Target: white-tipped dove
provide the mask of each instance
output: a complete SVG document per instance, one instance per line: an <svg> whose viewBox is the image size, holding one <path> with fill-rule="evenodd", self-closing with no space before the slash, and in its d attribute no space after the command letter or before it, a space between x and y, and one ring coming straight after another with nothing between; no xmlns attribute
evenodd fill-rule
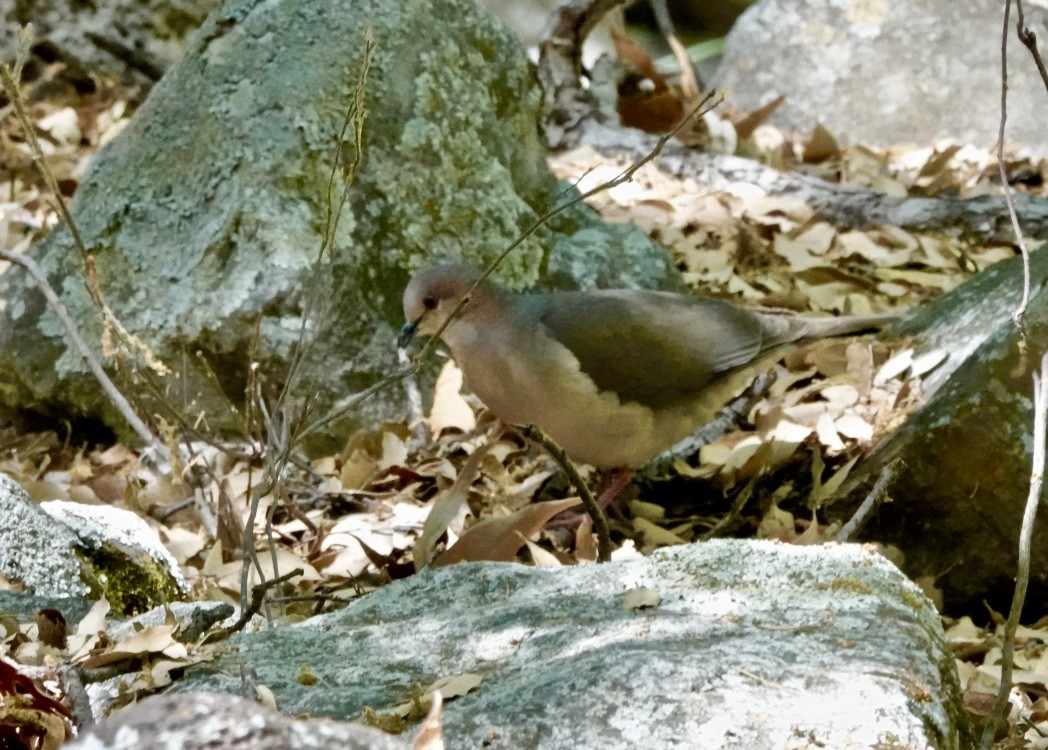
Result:
<svg viewBox="0 0 1048 750"><path fill-rule="evenodd" d="M880 328L895 317L887 315L824 318L743 309L721 300L668 292L621 290L512 294L485 280L442 334L471 389L494 414L509 424L532 423L542 429L575 460L603 468L639 468L708 421L760 371L769 367L790 343ZM437 332L480 276L476 269L448 264L424 271L413 277L402 297L406 323L397 341L404 347L416 332L431 335Z"/></svg>

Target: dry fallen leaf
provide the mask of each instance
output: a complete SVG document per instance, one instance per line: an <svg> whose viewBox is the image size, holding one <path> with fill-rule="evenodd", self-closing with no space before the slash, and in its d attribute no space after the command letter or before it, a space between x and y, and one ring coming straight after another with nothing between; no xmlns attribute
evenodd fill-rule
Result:
<svg viewBox="0 0 1048 750"><path fill-rule="evenodd" d="M398 705L391 709L390 713L405 718L415 711L418 703L427 706L438 700L451 699L470 693L481 685L484 679L482 675L475 673L467 673L440 678L424 690L419 700Z"/></svg>
<svg viewBox="0 0 1048 750"><path fill-rule="evenodd" d="M161 654L172 659L184 659L187 655L186 646L173 638L177 626L165 624L146 628L123 640L113 644L103 652L84 659L81 663L82 668L91 669L134 658L143 658L156 654Z"/></svg>
<svg viewBox="0 0 1048 750"><path fill-rule="evenodd" d="M471 487L479 472L480 463L496 441L491 441L475 450L463 466L453 484L433 502L432 507L423 525L422 533L415 545L413 552L415 571L421 570L431 559L436 543L459 513L465 509Z"/></svg>
<svg viewBox="0 0 1048 750"><path fill-rule="evenodd" d="M629 591L623 596L622 607L629 611L633 611L651 608L658 606L661 602L661 597L658 592L650 588L641 586L633 589Z"/></svg>
<svg viewBox="0 0 1048 750"><path fill-rule="evenodd" d="M581 503L578 498L568 498L560 500L533 503L510 515L490 518L479 522L467 529L455 544L435 559L431 566L435 568L460 562L485 560L509 562L515 559L518 551L529 537L536 533L554 516Z"/></svg>
<svg viewBox="0 0 1048 750"><path fill-rule="evenodd" d="M436 691L433 695L429 711L421 727L412 744L412 750L444 750L445 746L443 737L441 713L442 713L443 698L440 691Z"/></svg>
<svg viewBox="0 0 1048 750"><path fill-rule="evenodd" d="M433 437L438 438L445 429L454 429L464 432L471 432L476 426L476 420L472 409L461 394L463 383L463 374L450 358L442 368L435 384L433 404L427 420Z"/></svg>

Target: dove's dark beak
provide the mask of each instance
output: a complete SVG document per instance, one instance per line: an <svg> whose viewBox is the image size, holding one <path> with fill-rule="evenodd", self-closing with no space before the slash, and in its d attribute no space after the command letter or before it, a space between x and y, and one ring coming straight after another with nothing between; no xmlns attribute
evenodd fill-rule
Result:
<svg viewBox="0 0 1048 750"><path fill-rule="evenodd" d="M416 333L419 323L418 321L406 323L402 326L397 336L396 340L398 348L402 349L406 349L413 339Z"/></svg>

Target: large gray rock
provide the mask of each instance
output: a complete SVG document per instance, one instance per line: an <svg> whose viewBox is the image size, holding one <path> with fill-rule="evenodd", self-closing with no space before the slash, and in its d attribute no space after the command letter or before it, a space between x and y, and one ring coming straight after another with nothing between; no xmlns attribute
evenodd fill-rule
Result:
<svg viewBox="0 0 1048 750"><path fill-rule="evenodd" d="M536 127L538 88L522 48L504 27L480 12L471 0L268 0L230 0L198 31L183 61L166 75L120 137L100 152L74 199L72 213L95 260L102 289L119 318L178 373L158 385L192 419L202 411L213 428L243 428L232 404L241 404L256 329L262 370L270 380L281 380L299 339L304 309L314 308L306 331L313 342L301 373L318 411L387 374L395 365L392 342L401 318L399 297L411 272L447 257L489 262L544 211L565 197L565 188L550 175ZM0 295L8 300L0 321L0 405L102 415L121 428L39 294L20 272L0 276ZM579 207L561 215L510 255L498 276L516 289L539 281L560 285L657 286L678 283L666 255L635 227L603 225L589 209ZM363 155L342 220L318 272L312 270L322 245L335 147L363 58L367 29L378 44L367 81ZM90 341L101 341L102 329L85 289L82 265L66 231L58 231L36 252ZM358 422L402 413L400 394L372 400ZM335 169L331 194L338 197L348 186L346 168ZM154 389L135 387L146 411L167 411L148 396ZM341 146L345 160L354 158L349 140Z"/></svg>
<svg viewBox="0 0 1048 750"><path fill-rule="evenodd" d="M981 611L986 600L1000 611L1008 611L1017 563L1018 538L1030 481L1033 415L1031 375L1048 340L1048 251L1043 247L1031 253L1032 296L1022 335L1010 318L1019 300L1023 284L1020 258L1002 262L916 311L897 330L901 336L914 338L914 357L942 363L922 378L923 403L913 415L851 472L843 499L828 508L829 518L849 518L887 465L897 466L886 494L893 500L879 507L863 536L900 547L905 556L904 569L912 578L930 576L942 590L947 611ZM1033 620L1048 613L1048 556L1043 545L1035 545L1025 616ZM1036 529L1037 539L1048 533L1048 523L1041 512Z"/></svg>
<svg viewBox="0 0 1048 750"><path fill-rule="evenodd" d="M157 605L184 597L188 589L177 564L145 522L133 513L109 506L89 506L64 501L34 502L19 484L5 474L0 474L0 572L5 578L22 584L28 593L43 597L64 597L79 596L92 599L107 598L116 612L127 614L146 611Z"/></svg>
<svg viewBox="0 0 1048 750"><path fill-rule="evenodd" d="M894 747L970 748L953 659L934 608L918 589L880 556L860 546L797 547L765 542L724 540L661 550L648 558L599 566L541 569L505 564L461 564L394 583L336 612L300 624L235 636L215 661L194 667L175 689L239 693L241 664L275 693L278 707L285 713L354 718L367 706L380 713L411 701L413 690L440 679L472 674L483 679L474 691L445 704L444 723L447 747L526 748L779 748L803 738L820 747L871 747L895 737ZM645 587L651 608L635 609L628 604Z"/></svg>
<svg viewBox="0 0 1048 750"><path fill-rule="evenodd" d="M92 602L86 600L80 596L65 596L55 597L39 596L22 592L6 591L0 591L0 614L27 615L34 615L42 609L53 609L59 611L68 623L75 623L82 619L90 609Z"/></svg>
<svg viewBox="0 0 1048 750"><path fill-rule="evenodd" d="M836 0L761 0L742 15L727 38L724 55L713 84L730 88L729 99L743 110L752 109L782 94L787 99L770 121L779 127L809 130L820 120L842 142L881 145L912 143L924 145L936 137L948 136L989 148L997 140L1000 112L1000 50L1004 3L997 0L890 0L843 2ZM1009 88L1008 137L1042 153L1048 151L1044 126L1044 86L1027 50L1014 37L1014 10L1009 42ZM1045 40L1048 9L1030 2L1024 4L1028 24Z"/></svg>
<svg viewBox="0 0 1048 750"><path fill-rule="evenodd" d="M197 750L204 747L214 750L409 750L409 743L372 728L359 725L321 720L294 720L267 709L255 702L241 698L200 693L149 697L119 712L101 724L88 730L75 741L64 746L69 750Z"/></svg>
<svg viewBox="0 0 1048 750"><path fill-rule="evenodd" d="M140 0L93 0L89 2L71 2L67 0L0 0L0 57L8 61L16 48L20 26L32 23L37 53L47 62L56 58L80 69L80 73L99 72L124 76L139 74L154 79L182 56L187 34L201 24L209 12L219 4L218 0L152 0L147 3Z"/></svg>

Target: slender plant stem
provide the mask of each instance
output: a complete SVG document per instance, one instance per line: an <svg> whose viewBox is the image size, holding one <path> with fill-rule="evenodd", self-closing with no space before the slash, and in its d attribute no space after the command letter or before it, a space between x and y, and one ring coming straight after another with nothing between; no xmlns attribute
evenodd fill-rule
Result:
<svg viewBox="0 0 1048 750"><path fill-rule="evenodd" d="M514 426L526 439L539 445L560 465L579 494L585 509L593 522L593 526L598 538L598 562L607 562L611 560L612 547L607 518L564 450L537 426L529 424Z"/></svg>
<svg viewBox="0 0 1048 750"><path fill-rule="evenodd" d="M1034 525L1041 493L1046 455L1046 425L1048 421L1048 352L1042 358L1039 372L1033 375L1033 403L1034 417L1032 466L1029 490L1022 521L1019 542L1016 584L1011 606L1002 638L1001 675L999 691L982 736L982 749L987 750L991 748L999 721L1003 720L1008 708L1008 697L1011 691L1014 660L1014 642L1029 583Z"/></svg>

